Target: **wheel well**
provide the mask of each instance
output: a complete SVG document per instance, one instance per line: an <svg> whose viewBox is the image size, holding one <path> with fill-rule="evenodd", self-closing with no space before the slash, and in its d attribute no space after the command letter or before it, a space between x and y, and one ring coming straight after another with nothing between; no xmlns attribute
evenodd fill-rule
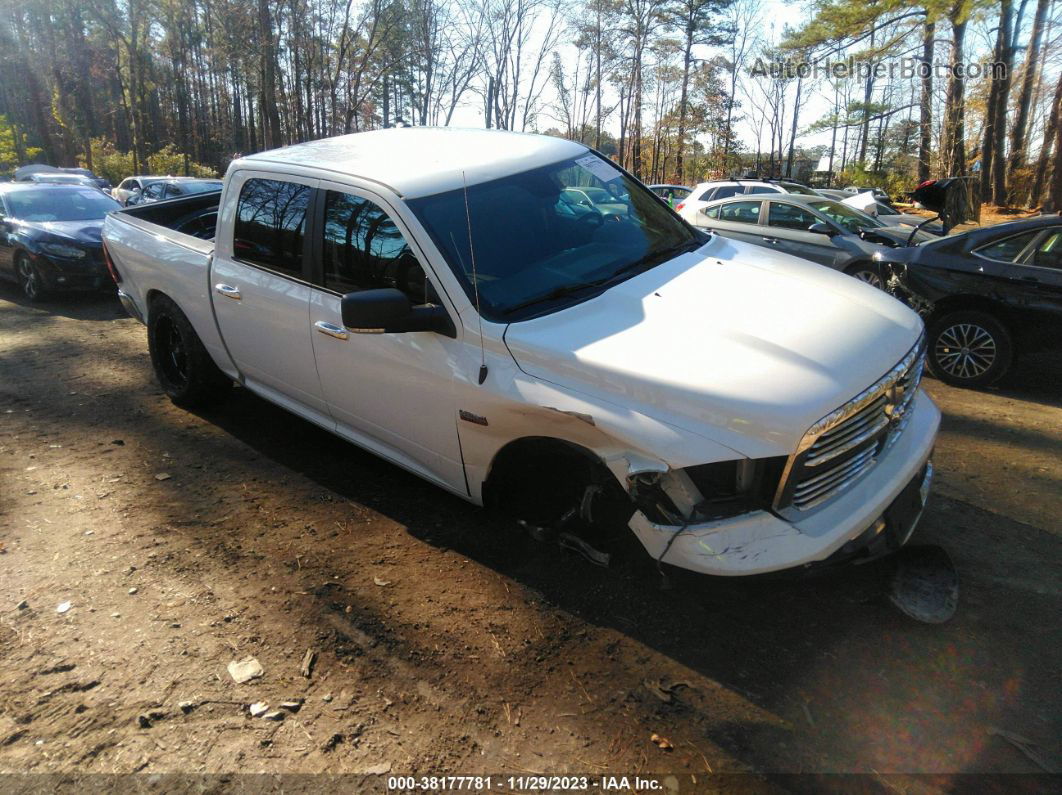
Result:
<svg viewBox="0 0 1062 795"><path fill-rule="evenodd" d="M981 311L991 315L1006 327L1009 333L1012 328L1008 312L999 304L990 299L979 296L967 295L947 296L936 302L926 324L928 326L950 313L958 311Z"/></svg>
<svg viewBox="0 0 1062 795"><path fill-rule="evenodd" d="M578 506L572 505L573 497L590 486L599 485L613 494L625 495L612 473L597 455L585 447L553 437L525 437L508 443L495 454L483 487L484 504L487 508L515 513L519 519L531 514L549 514Z"/></svg>

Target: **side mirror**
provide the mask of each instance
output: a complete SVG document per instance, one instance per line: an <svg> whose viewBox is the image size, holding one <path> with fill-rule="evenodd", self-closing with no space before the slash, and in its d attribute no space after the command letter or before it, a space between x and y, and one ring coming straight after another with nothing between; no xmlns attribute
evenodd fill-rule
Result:
<svg viewBox="0 0 1062 795"><path fill-rule="evenodd" d="M836 234L836 230L829 225L823 222L816 222L809 226L807 230L808 231L813 233L824 234L828 236L833 236Z"/></svg>
<svg viewBox="0 0 1062 795"><path fill-rule="evenodd" d="M395 288L382 288L349 293L341 298L341 313L344 326L354 333L395 333L429 331L456 338L456 329L447 312L440 306L413 306L406 294Z"/></svg>

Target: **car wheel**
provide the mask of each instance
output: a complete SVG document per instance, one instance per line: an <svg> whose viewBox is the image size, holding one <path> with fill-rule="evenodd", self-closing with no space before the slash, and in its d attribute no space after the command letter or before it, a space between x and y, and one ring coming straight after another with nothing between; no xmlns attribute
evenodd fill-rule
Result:
<svg viewBox="0 0 1062 795"><path fill-rule="evenodd" d="M39 270L29 257L24 254L20 254L17 259L16 268L19 287L28 301L36 303L44 300L47 296L47 292Z"/></svg>
<svg viewBox="0 0 1062 795"><path fill-rule="evenodd" d="M879 265L871 263L859 263L845 270L847 274L880 290L884 290L885 284Z"/></svg>
<svg viewBox="0 0 1062 795"><path fill-rule="evenodd" d="M218 403L226 397L232 386L232 381L219 370L185 315L173 301L161 296L153 302L149 313L148 338L150 356L157 379L165 392L176 405L187 408L194 408Z"/></svg>
<svg viewBox="0 0 1062 795"><path fill-rule="evenodd" d="M973 310L951 312L931 322L929 329L927 363L932 374L946 383L963 387L982 387L992 384L1004 375L1010 366L1013 354L1011 338L1004 325L989 313Z"/></svg>

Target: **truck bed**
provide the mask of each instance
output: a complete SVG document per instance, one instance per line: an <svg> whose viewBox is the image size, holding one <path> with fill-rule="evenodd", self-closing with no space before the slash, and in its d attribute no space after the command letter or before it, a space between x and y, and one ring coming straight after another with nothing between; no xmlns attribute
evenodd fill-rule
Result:
<svg viewBox="0 0 1062 795"><path fill-rule="evenodd" d="M165 295L176 303L186 315L210 354L224 371L235 372L216 327L211 302L210 270L214 247L214 230L221 193L214 192L169 201L120 209L109 214L104 221L103 240L121 280L119 284L120 297L130 314L144 322L148 319L152 300L159 295ZM191 221L197 222L195 227L188 227Z"/></svg>

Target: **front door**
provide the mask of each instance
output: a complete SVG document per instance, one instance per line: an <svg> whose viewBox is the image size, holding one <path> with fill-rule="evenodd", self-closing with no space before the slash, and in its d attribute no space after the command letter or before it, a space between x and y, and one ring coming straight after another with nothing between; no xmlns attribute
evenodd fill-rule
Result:
<svg viewBox="0 0 1062 795"><path fill-rule="evenodd" d="M813 224L826 223L809 209L797 205L784 202L770 201L768 205L767 225L769 238L775 241L774 245L778 250L827 266L836 267L842 253L829 234L808 231Z"/></svg>
<svg viewBox="0 0 1062 795"><path fill-rule="evenodd" d="M274 175L239 172L230 177L230 190L239 190L239 200L232 225L233 237L215 240L215 256L211 270L210 289L218 325L229 352L248 387L330 428L333 426L320 388L307 321L311 291L305 270L308 259L307 217L317 180L291 178L277 179Z"/></svg>
<svg viewBox="0 0 1062 795"><path fill-rule="evenodd" d="M368 289L395 288L405 292L413 305L445 303L422 265L423 256L406 230L380 199L346 186L322 183L318 201L318 252L308 325L325 398L340 434L456 493L467 494L458 437L452 365L459 356L461 341L432 332L358 334L344 329L341 312L341 295Z"/></svg>

